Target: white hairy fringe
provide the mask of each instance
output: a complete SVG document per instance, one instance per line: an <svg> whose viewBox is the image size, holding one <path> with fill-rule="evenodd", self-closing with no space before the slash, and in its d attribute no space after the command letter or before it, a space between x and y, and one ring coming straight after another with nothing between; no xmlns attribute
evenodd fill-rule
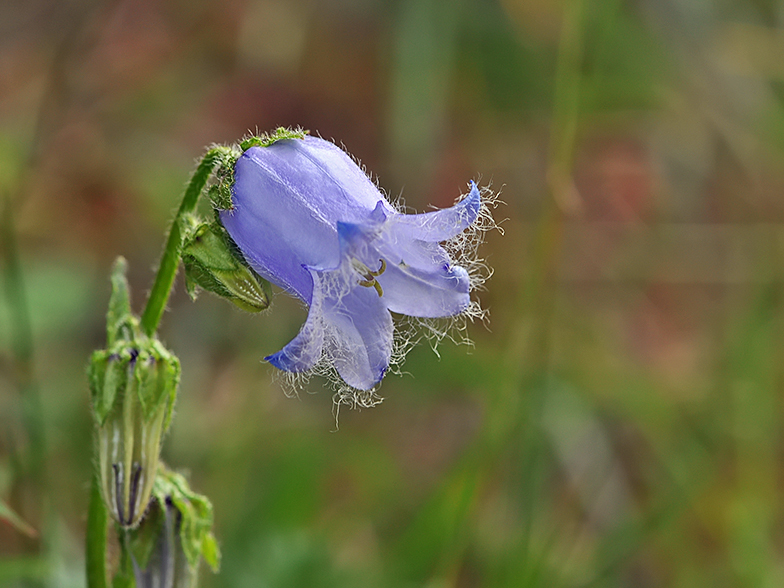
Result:
<svg viewBox="0 0 784 588"><path fill-rule="evenodd" d="M474 346L467 332L468 323L477 320L487 322L488 311L482 308L478 300L472 299L468 307L458 315L435 319L395 315L393 348L388 373L403 375L402 369L407 353L423 339L427 340L432 350L439 358L438 345L446 339L458 345ZM470 227L452 239L441 243L455 265L463 267L469 274L471 293L484 290L485 283L492 276L493 270L477 253L488 232L495 229L503 233L503 229L494 220L492 212L499 204L498 194L488 186L480 188L481 204L477 219ZM279 372L285 393L289 396L298 396L299 391L308 390L307 386L312 376L322 376L334 391L333 400L333 411L337 426L340 409L344 406L353 409L374 407L384 400L378 393L379 385L369 390L361 390L350 386L342 380L332 362L339 347L330 339L327 331L321 358L311 370L301 373ZM338 274L334 274L322 282L326 296L340 297L346 294L346 285L353 282ZM348 263L338 271L356 272ZM394 206L402 212L405 207L399 201ZM464 194L456 202L463 200Z"/></svg>

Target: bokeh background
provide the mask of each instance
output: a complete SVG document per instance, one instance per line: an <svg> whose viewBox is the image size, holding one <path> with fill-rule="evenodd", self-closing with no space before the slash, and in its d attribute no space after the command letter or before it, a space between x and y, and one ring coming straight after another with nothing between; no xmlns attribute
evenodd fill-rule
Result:
<svg viewBox="0 0 784 588"><path fill-rule="evenodd" d="M288 398L263 358L294 336L306 314L297 302L278 294L269 313L251 317L206 294L191 303L179 278L159 335L181 358L184 372L174 425L162 450L167 464L188 473L192 486L212 499L224 560L218 576L202 569L203 587L715 587L784 586L784 441L782 437L784 371L784 2L765 0L7 0L0 4L0 195L2 199L2 302L0 306L0 498L39 532L33 539L0 520L0 586L82 587L92 432L84 366L90 351L103 345L109 267L117 254L127 256L137 312L151 283L167 223L196 160L208 144L233 142L249 132L296 124L342 143L376 175L387 192L419 210L452 204L472 178L500 193L499 230L489 233L481 252L496 272L480 297L490 321L468 326L474 347L441 343L437 356L425 343L410 353L403 377L388 376L379 392L386 400L373 410L342 410L336 431L331 392L315 378L298 398Z"/></svg>

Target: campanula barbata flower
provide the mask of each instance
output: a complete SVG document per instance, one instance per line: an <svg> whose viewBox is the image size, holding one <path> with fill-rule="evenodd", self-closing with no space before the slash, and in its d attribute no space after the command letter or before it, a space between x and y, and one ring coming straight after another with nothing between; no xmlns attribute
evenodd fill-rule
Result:
<svg viewBox="0 0 784 588"><path fill-rule="evenodd" d="M450 241L465 239L462 233L473 226L484 210L479 188L471 181L469 193L453 207L420 214L402 214L391 204L350 156L331 142L310 135L248 148L235 162L231 209L222 211L219 219L250 265L257 273L309 304L308 318L297 336L281 350L265 359L284 372L304 373L325 362L332 365L345 383L359 391L374 389L388 370L393 356L394 328L391 313L427 318L448 317L464 314L473 306L469 295L476 281L447 251Z"/></svg>

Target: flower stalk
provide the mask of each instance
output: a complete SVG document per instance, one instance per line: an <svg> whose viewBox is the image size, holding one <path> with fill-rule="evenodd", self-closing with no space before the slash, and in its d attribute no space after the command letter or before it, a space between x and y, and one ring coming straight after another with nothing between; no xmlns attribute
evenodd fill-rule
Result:
<svg viewBox="0 0 784 588"><path fill-rule="evenodd" d="M141 317L141 329L148 336L152 336L156 331L170 294L178 268L185 230L184 221L186 215L194 211L210 177L217 166L230 169L232 159L238 155L235 149L223 146L215 146L206 153L197 167L185 191L183 199L172 223L158 270L143 313Z"/></svg>

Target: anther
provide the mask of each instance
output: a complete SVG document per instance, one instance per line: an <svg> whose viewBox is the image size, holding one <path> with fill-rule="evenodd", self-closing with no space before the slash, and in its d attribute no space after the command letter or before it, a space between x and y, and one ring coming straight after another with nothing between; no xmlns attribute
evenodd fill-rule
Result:
<svg viewBox="0 0 784 588"><path fill-rule="evenodd" d="M386 269L386 263L383 257L380 261L380 265L378 270L372 271L362 264L362 268L366 271L360 275L365 279L357 281L359 285L365 287L374 287L380 298L383 294L383 289L376 279L376 277L384 273Z"/></svg>
<svg viewBox="0 0 784 588"><path fill-rule="evenodd" d="M374 272L368 272L373 276L379 276L381 275L385 272L386 268L386 263L384 259L382 259L384 258L380 259L380 266L378 270Z"/></svg>

